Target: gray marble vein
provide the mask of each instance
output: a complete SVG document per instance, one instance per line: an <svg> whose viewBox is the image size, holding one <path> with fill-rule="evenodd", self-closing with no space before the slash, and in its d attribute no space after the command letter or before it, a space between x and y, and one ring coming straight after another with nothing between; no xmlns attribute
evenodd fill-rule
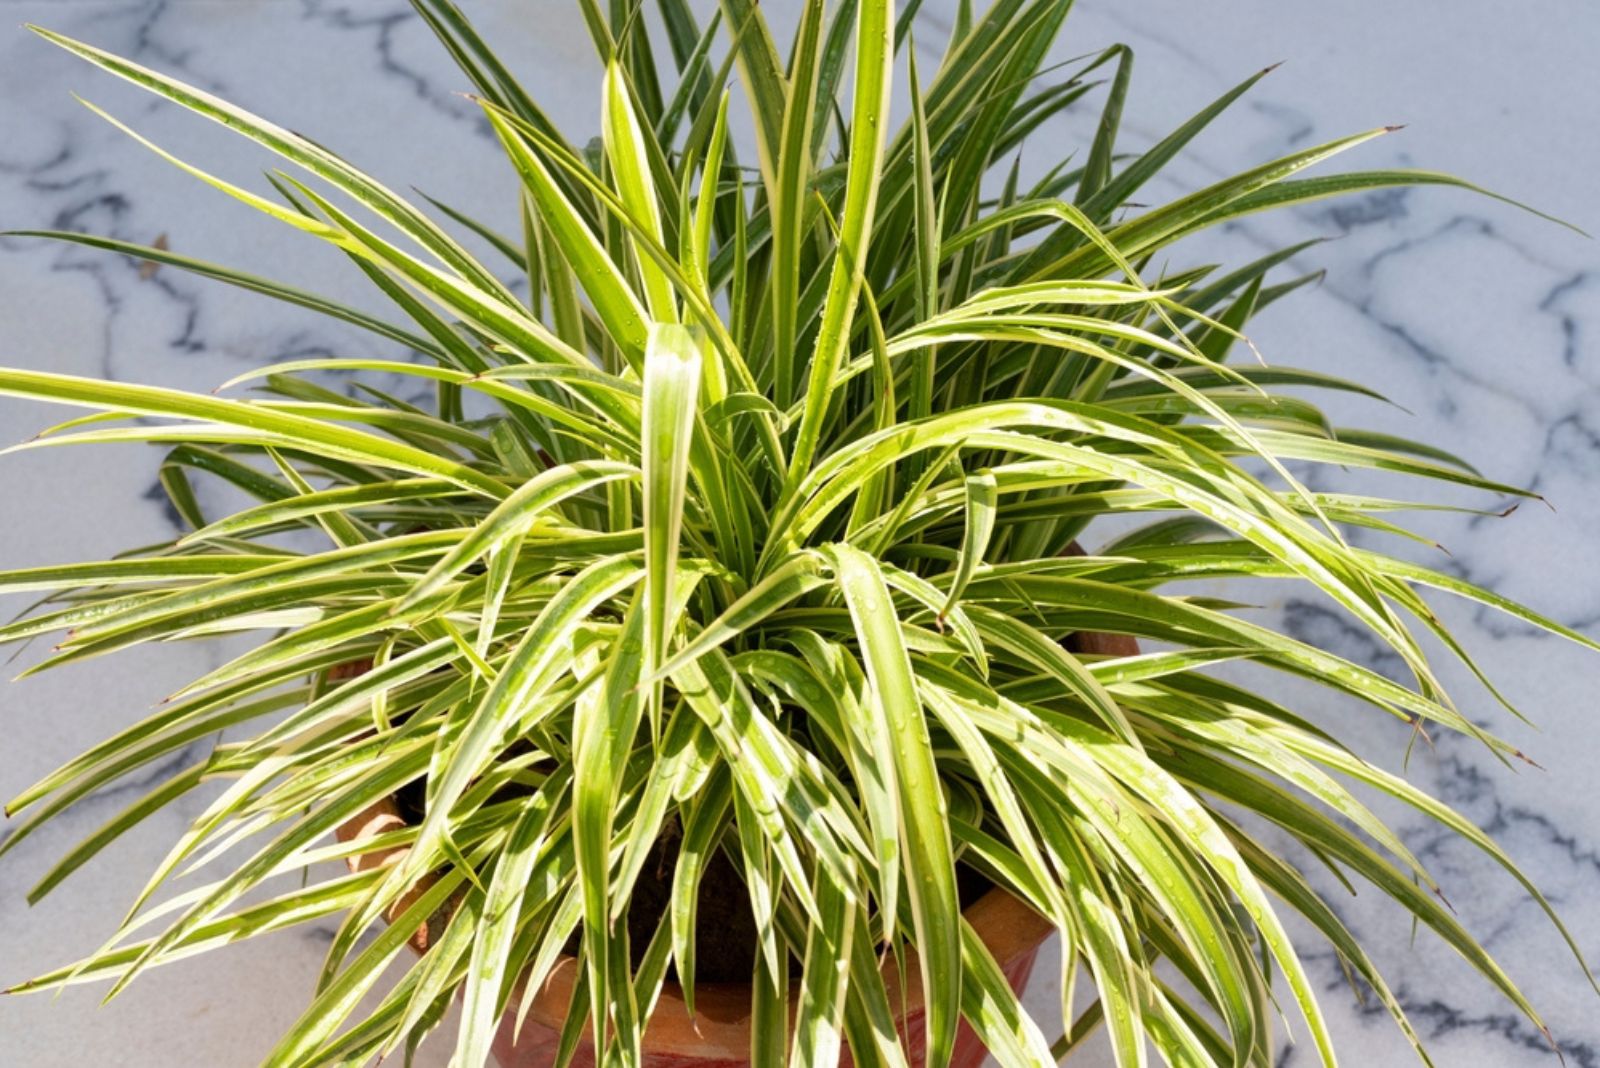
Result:
<svg viewBox="0 0 1600 1068"><path fill-rule="evenodd" d="M1398 407L1329 397L1335 421L1427 439L1459 452L1495 477L1536 487L1556 509L1528 504L1504 518L1424 515L1418 525L1452 554L1432 560L1593 633L1600 623L1600 246L1512 208L1458 191L1417 189L1347 199L1239 222L1185 250L1195 260L1248 257L1313 237L1327 238L1290 264L1327 277L1259 319L1252 337L1270 359L1352 377L1381 387ZM514 219L513 176L497 165L459 76L402 0L0 0L0 229L60 227L152 242L371 306L374 298L339 256L195 184L76 105L77 90L158 141L247 183L273 162L248 144L108 79L16 27L33 20L175 73L324 142L398 188L414 186L498 220ZM1392 122L1410 125L1351 156L1352 167L1421 166L1455 172L1594 230L1599 225L1600 7L1586 0L1275 3L1270 0L1081 0L1057 51L1064 58L1126 40L1139 57L1123 137L1146 145L1250 72L1286 60L1145 194L1164 198L1295 147ZM206 389L250 368L297 355L383 353L371 336L247 294L89 250L0 237L0 363ZM1461 738L1416 748L1406 773L1490 831L1549 894L1589 956L1600 959L1600 821L1593 708L1600 661L1507 620L1443 601L1438 609L1540 729L1519 726L1460 670L1447 670L1472 718L1507 733L1543 767L1509 769ZM303 1006L329 932L313 927L154 972L104 1009L92 989L52 998L0 999L0 1067L253 1065ZM87 559L170 536L175 523L156 490L153 449L36 450L0 460L0 561L14 565ZM22 900L28 884L141 784L136 781L85 802L0 864L0 980L14 980L97 946L201 798L153 818L32 910ZM1600 1066L1600 1002L1524 890L1470 847L1381 804L1442 882L1453 905L1545 1014L1571 1066ZM11 795L210 665L217 652L175 646L159 654L107 659L0 688L0 795ZM1435 939L1410 927L1367 895L1335 899L1342 916L1370 945L1440 1064L1475 1068L1558 1063L1542 1037ZM596 127L599 75L575 5L547 0L464 0L553 114L580 140ZM1349 1065L1408 1064L1406 1045L1381 1010L1357 1001L1325 947L1302 942ZM1270 692L1344 733L1369 758L1399 769L1410 730L1275 679ZM1259 613L1299 636L1387 671L1398 667L1322 603L1286 590ZM1024 162L1037 169L1086 146L1095 118L1085 110L1044 127ZM0 442L22 440L57 415L0 398ZM1059 999L1050 950L1029 992L1029 1004L1052 1029ZM918 25L924 49L943 39L954 0L927 0ZM1284 1044L1278 1064L1298 1068L1316 1061L1307 1045ZM437 1043L418 1063L443 1066L449 1053ZM1345 479L1345 487L1382 489L1383 479ZM1109 1064L1097 1047L1072 1063ZM781 21L796 3L764 4Z"/></svg>

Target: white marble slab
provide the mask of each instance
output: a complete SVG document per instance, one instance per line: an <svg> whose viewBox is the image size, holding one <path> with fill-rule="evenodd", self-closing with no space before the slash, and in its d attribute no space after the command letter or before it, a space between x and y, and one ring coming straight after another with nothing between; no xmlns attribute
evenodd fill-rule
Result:
<svg viewBox="0 0 1600 1068"><path fill-rule="evenodd" d="M1325 284L1267 312L1253 334L1270 358L1376 383L1414 415L1370 405L1331 405L1342 420L1419 436L1460 451L1495 476L1536 486L1559 511L1527 506L1505 521L1429 520L1422 525L1452 550L1452 567L1593 633L1600 616L1600 388L1600 246L1515 211L1453 190L1381 194L1252 221L1210 238L1195 256L1245 256L1313 236L1335 237L1295 262L1329 270ZM192 183L76 106L68 91L80 91L156 138L247 182L270 161L247 144L130 91L14 27L33 20L181 74L322 141L401 188L412 184L493 218L510 219L512 179L493 159L453 69L400 0L0 0L0 227L72 227L144 242L164 233L172 248L362 301L371 299L339 258ZM1303 144L1391 122L1411 126L1352 155L1351 166L1418 165L1450 170L1597 229L1600 8L1582 0L1275 3L1270 0L1081 0L1057 51L1063 58L1127 40L1139 56L1125 139L1146 144L1255 68L1287 60L1146 195L1165 197ZM244 369L296 354L377 352L372 341L304 313L165 271L143 279L135 265L99 254L0 238L0 363L207 389ZM1476 694L1466 710L1508 732L1547 769L1513 772L1454 740L1413 757L1410 772L1496 835L1556 901L1588 953L1600 958L1600 832L1593 702L1600 661L1505 623L1443 603L1442 612L1542 728L1522 729ZM151 974L103 1010L94 991L0 1002L0 1067L253 1065L303 1005L327 932L292 933ZM0 559L8 565L85 559L170 535L172 523L155 496L152 451L31 452L0 460ZM75 839L115 811L121 797L96 797L0 863L0 980L16 979L98 945L194 803L154 818L35 909L23 905L23 890ZM159 657L114 658L0 689L0 795L9 796L205 667L204 652L177 648ZM1540 1036L1426 934L1417 938L1366 895L1342 905L1349 922L1370 941L1440 1064L1478 1068L1556 1063ZM1576 1068L1600 1065L1600 1003L1524 894L1488 862L1420 827L1410 840L1435 868L1456 907L1542 1009ZM552 111L578 136L595 127L597 71L574 4L465 0ZM1328 954L1306 943L1349 1065L1407 1064L1405 1046L1381 1012L1355 1006ZM1371 647L1318 604L1292 597L1263 607L1299 634L1370 660ZM1305 711L1347 729L1365 754L1387 760L1404 746L1405 730L1317 696ZM1047 127L1028 156L1036 166L1087 145L1087 117ZM23 438L56 415L0 399L0 441ZM938 40L952 0L928 0L919 30L926 46ZM1054 982L1042 975L1029 994L1044 1019L1054 1012ZM1313 1064L1310 1049L1286 1047L1280 1065ZM434 1048L419 1063L443 1066L448 1052ZM781 20L794 2L766 6ZM1074 1063L1107 1063L1098 1050Z"/></svg>

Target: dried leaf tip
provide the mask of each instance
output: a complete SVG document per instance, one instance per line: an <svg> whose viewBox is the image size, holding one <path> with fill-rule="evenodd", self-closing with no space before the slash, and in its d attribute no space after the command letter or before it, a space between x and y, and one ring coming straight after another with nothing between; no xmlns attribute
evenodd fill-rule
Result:
<svg viewBox="0 0 1600 1068"><path fill-rule="evenodd" d="M146 258L139 261L138 276L141 281L149 281L160 269L160 263L152 259ZM169 251L168 234L162 231L154 240L151 245L152 250Z"/></svg>
<svg viewBox="0 0 1600 1068"><path fill-rule="evenodd" d="M1457 911L1444 892L1441 887L1435 884L1431 886L1431 890L1451 913L1457 913Z"/></svg>
<svg viewBox="0 0 1600 1068"><path fill-rule="evenodd" d="M1548 1026L1539 1021L1538 1027L1557 1056L1563 1067L1566 1063L1564 1055Z"/></svg>

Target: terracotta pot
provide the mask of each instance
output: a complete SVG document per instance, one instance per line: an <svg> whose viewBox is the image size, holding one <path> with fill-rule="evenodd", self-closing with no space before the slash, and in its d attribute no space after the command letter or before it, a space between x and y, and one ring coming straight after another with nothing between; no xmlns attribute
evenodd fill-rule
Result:
<svg viewBox="0 0 1600 1068"><path fill-rule="evenodd" d="M751 1043L749 984L695 984L695 1017L689 1015L677 983L664 984L644 1037L645 1065L653 1068L733 1068L747 1065ZM997 887L966 908L963 912L998 963L1012 989L1020 993L1029 978L1040 946L1052 931L1051 925L1011 894ZM510 1012L502 1022L492 1049L501 1068L544 1068L552 1063L579 966L576 958L562 957L536 997L520 1032ZM891 1005L899 1007L901 1037L913 1067L924 1064L924 1005L915 954L908 951L906 996L901 996L898 973L891 962L884 972ZM372 836L405 823L394 801L385 799L338 829L340 841ZM1074 651L1116 656L1136 655L1139 646L1128 636L1086 633L1073 635L1067 643ZM953 1068L978 1068L986 1056L986 1049L963 1020L959 1030L952 1062ZM437 938L454 906L451 902L413 935L409 945L421 953ZM353 871L395 863L404 852L404 847L350 859ZM584 1038L572 1062L575 1068L588 1068L595 1063L591 1042ZM398 915L429 884L425 880L389 912ZM847 1049L840 1058L842 1067L852 1063ZM798 993L791 995L791 1020ZM359 674L362 668L352 664L349 674Z"/></svg>
<svg viewBox="0 0 1600 1068"><path fill-rule="evenodd" d="M751 991L748 984L695 984L695 1019L688 1016L678 984L666 983L645 1034L645 1064L654 1068L741 1068L749 1064ZM1041 944L1054 928L1005 890L994 889L963 912L995 956L1012 988L1019 992L1028 980ZM552 1063L560 1029L579 963L568 957L559 964L538 997L520 1034L512 1036L512 1020L503 1021L493 1052L502 1068L544 1068ZM912 1066L924 1064L924 1007L915 954L907 952L908 996L900 998L898 974L892 963L885 970L891 1005L905 1006L899 1029ZM951 1064L957 1068L978 1068L987 1052L972 1030L962 1022ZM593 1048L585 1039L572 1064L586 1068L594 1064ZM853 1063L846 1049L839 1061L843 1067ZM791 1020L796 1009L798 993L791 993Z"/></svg>
<svg viewBox="0 0 1600 1068"><path fill-rule="evenodd" d="M751 1045L749 984L695 984L695 1017L689 1016L679 985L667 981L663 987L644 1036L645 1064L651 1068L730 1068L747 1065ZM963 913L995 957L1013 990L1021 991L1029 977L1040 946L1053 929L1049 923L1009 893L997 887L966 908ZM544 1068L552 1063L580 964L574 957L562 957L547 979L519 1033L511 1012L502 1022L492 1048L501 1068ZM901 998L897 971L892 963L884 970L891 1004L904 1007L899 1030L913 1067L923 1065L924 1009L915 953L907 952L907 996ZM395 802L385 799L337 829L340 841L372 836L405 825ZM955 1068L978 1068L987 1051L964 1021L958 1033L952 1064ZM440 935L451 909L448 905L415 932L409 943L420 954ZM395 863L405 851L401 848L350 858L352 871ZM577 1068L588 1068L595 1063L592 1044L584 1038L572 1063ZM389 911L391 918L404 910L429 884L424 881ZM852 1064L847 1050L840 1059L842 1067ZM799 996L791 993L791 1019Z"/></svg>

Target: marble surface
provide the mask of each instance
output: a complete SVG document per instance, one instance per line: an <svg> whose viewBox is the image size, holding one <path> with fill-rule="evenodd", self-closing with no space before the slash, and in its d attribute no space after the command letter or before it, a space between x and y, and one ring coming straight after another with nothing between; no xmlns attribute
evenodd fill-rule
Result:
<svg viewBox="0 0 1600 1068"><path fill-rule="evenodd" d="M1497 477L1535 486L1556 508L1525 507L1503 521L1426 516L1421 526L1450 548L1449 566L1592 633L1600 632L1600 343L1600 245L1490 201L1451 190L1376 194L1252 220L1209 238L1193 255L1243 257L1313 236L1334 238L1295 260L1303 270L1328 269L1323 285L1269 311L1252 333L1269 358L1370 381L1407 409L1334 404L1341 421L1420 436L1459 451ZM186 179L74 104L78 90L155 137L247 182L270 162L248 145L107 79L16 27L33 20L179 74L322 141L401 188L411 184L494 218L509 218L513 180L494 158L453 68L400 0L0 0L0 227L66 227L150 242L362 301L370 299L340 259ZM1124 133L1128 145L1147 143L1255 68L1287 60L1145 195L1165 197L1303 144L1391 122L1410 127L1359 151L1352 166L1420 165L1454 171L1597 230L1600 7L1582 0L1283 3L1266 0L1081 0L1057 51L1063 59L1126 40L1139 57ZM89 251L0 238L0 363L206 389L249 367L296 355L379 351L371 339L265 300ZM1521 728L1474 693L1467 711L1509 733L1545 768L1513 772L1457 740L1415 754L1408 771L1493 833L1551 895L1590 956L1600 958L1600 800L1595 793L1597 659L1448 602L1441 611L1541 727ZM0 1002L0 1068L253 1065L303 1006L327 933L311 928L154 972L104 1009L95 990ZM0 558L9 566L83 559L171 536L171 519L154 493L155 453L132 449L36 451L0 459ZM121 790L90 800L0 864L0 980L13 980L97 946L192 808L182 804L153 819L31 911L22 894L53 858L119 807ZM9 796L208 665L203 650L103 660L0 689L0 795ZM1410 929L1366 895L1339 906L1371 945L1441 1065L1486 1068L1557 1063L1542 1038L1438 943ZM1543 1010L1574 1068L1600 1066L1600 1002L1526 896L1486 860L1401 816L1461 914ZM539 95L576 136L595 128L598 73L574 3L464 0ZM1410 1054L1382 1011L1355 1003L1326 951L1306 945L1349 1065L1408 1064ZM1336 616L1292 594L1262 608L1301 636L1370 662L1375 651ZM1405 739L1400 729L1320 697L1305 710L1345 730L1367 755L1394 763ZM1086 146L1091 120L1079 115L1044 129L1029 154L1037 166ZM0 440L20 440L58 414L0 399ZM954 0L927 0L922 40L937 41ZM1054 977L1042 973L1028 996L1044 1018L1055 1012ZM1285 1046L1279 1064L1300 1068L1316 1060L1307 1047ZM444 1065L442 1043L418 1063ZM1098 1048L1073 1063L1106 1064ZM794 3L767 3L784 21Z"/></svg>

